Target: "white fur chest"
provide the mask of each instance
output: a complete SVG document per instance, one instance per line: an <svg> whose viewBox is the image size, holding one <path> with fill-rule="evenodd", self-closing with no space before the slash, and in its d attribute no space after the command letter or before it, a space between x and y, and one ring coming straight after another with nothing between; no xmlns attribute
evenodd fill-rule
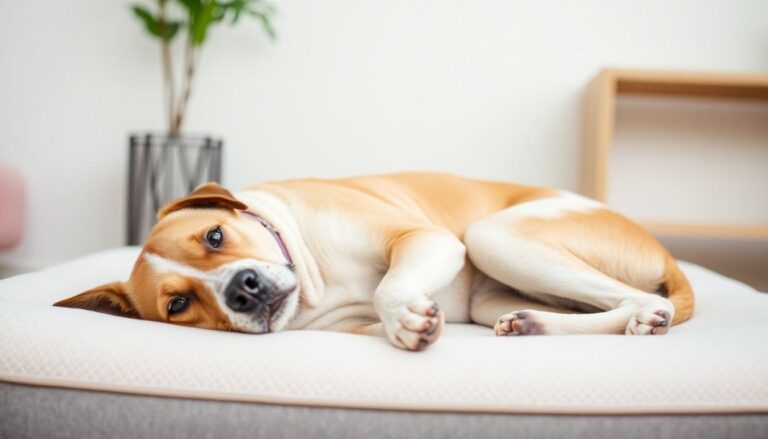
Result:
<svg viewBox="0 0 768 439"><path fill-rule="evenodd" d="M373 296L387 269L384 238L383 234L364 222L349 215L335 211L316 212L301 212L298 216L302 235L322 274L325 295L317 307L302 305L298 313L289 324L289 329L322 329L345 330L350 327L376 323L379 319L373 304ZM468 263L450 285L433 295L445 313L449 322L469 322L468 303L475 271Z"/></svg>
<svg viewBox="0 0 768 439"><path fill-rule="evenodd" d="M386 270L383 240L363 222L345 214L333 211L317 212L301 206L301 212L294 212L304 240L322 275L325 293L317 307L309 307L302 303L299 312L289 324L289 329L336 329L340 326L373 323L378 319L372 303L373 294Z"/></svg>

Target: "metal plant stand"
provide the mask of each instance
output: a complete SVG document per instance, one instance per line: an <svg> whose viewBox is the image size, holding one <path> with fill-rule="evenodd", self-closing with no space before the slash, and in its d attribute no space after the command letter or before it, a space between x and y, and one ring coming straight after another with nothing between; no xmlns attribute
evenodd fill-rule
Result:
<svg viewBox="0 0 768 439"><path fill-rule="evenodd" d="M127 245L140 245L156 221L156 214L163 205L172 200L187 194L200 184L211 181L219 182L221 177L222 141L209 138L172 137L147 134L130 136L128 199L127 215L128 219Z"/></svg>

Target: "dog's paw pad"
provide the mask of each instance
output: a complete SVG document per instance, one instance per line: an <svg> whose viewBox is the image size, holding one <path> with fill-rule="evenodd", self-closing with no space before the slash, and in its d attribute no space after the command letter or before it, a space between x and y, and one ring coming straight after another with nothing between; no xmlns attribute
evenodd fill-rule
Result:
<svg viewBox="0 0 768 439"><path fill-rule="evenodd" d="M644 310L640 310L630 319L625 332L628 335L663 335L667 333L671 324L672 318L671 313L665 310L656 310L652 311Z"/></svg>
<svg viewBox="0 0 768 439"><path fill-rule="evenodd" d="M410 303L407 307L409 311L418 315L429 317L436 317L440 311L437 303L431 300L427 299L421 299Z"/></svg>
<svg viewBox="0 0 768 439"><path fill-rule="evenodd" d="M398 323L394 332L394 338L393 343L405 349L415 351L424 350L439 338L444 322L444 314L440 311L438 306L435 302L426 299L422 299L411 303L403 309L397 321Z"/></svg>
<svg viewBox="0 0 768 439"><path fill-rule="evenodd" d="M494 329L497 336L539 335L546 334L543 323L536 317L536 311L516 311L511 313L501 316L497 322Z"/></svg>

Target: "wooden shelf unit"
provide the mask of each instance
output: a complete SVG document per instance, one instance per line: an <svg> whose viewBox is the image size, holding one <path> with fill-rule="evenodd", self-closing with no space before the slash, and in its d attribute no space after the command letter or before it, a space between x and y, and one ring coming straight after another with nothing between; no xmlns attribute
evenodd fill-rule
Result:
<svg viewBox="0 0 768 439"><path fill-rule="evenodd" d="M652 71L617 69L604 69L588 84L584 98L584 125L582 152L581 193L605 203L607 196L607 179L609 162L614 139L616 100L619 95L640 95L678 97L697 97L713 99L739 99L768 101L768 74L722 74ZM645 226L654 233L664 234L755 239L768 239L768 223L744 225L728 224L703 224L656 222L644 222Z"/></svg>

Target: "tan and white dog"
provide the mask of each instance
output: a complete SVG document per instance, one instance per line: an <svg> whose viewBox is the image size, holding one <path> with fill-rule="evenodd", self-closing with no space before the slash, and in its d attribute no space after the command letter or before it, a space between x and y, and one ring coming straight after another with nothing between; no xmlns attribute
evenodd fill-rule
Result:
<svg viewBox="0 0 768 439"><path fill-rule="evenodd" d="M128 280L101 286L56 303L60 306L117 312L140 318L211 329L261 333L291 329L320 329L384 335L397 347L421 351L437 339L444 322L474 322L494 328L497 335L577 334L620 333L639 335L665 334L671 326L691 318L694 293L671 255L644 229L595 201L567 192L505 183L471 180L444 174L410 173L334 180L309 179L260 184L233 195L216 184L205 184L184 198L168 203L159 214L159 221L150 234Z"/></svg>

